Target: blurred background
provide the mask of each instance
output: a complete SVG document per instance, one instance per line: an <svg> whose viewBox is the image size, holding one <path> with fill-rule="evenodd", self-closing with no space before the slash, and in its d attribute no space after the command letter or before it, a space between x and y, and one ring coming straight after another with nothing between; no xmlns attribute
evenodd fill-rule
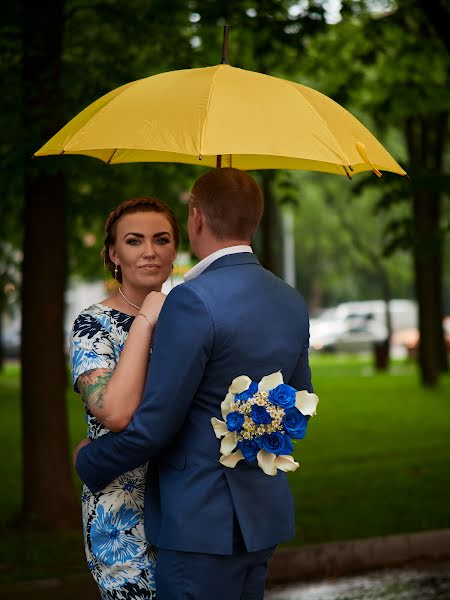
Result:
<svg viewBox="0 0 450 600"><path fill-rule="evenodd" d="M124 83L164 71L214 65L221 61L223 25L230 25L229 64L293 80L323 92L347 108L374 133L410 176L361 174L351 180L333 175L295 171L255 171L265 197L265 215L253 246L263 264L305 295L311 315L311 362L315 389L320 397L319 415L295 453L303 468L290 476L298 508L296 545L449 527L450 389L448 358L450 347L449 187L450 7L448 0L254 0L50 0L44 3L3 1L0 10L1 83L0 141L0 439L2 492L0 496L0 583L86 572L81 537L79 483L71 466L70 449L86 434L82 403L69 387L67 337L77 312L108 294L101 254L107 213L122 200L142 194L158 196L172 206L182 227L182 245L175 269L175 285L193 264L185 227L189 189L203 170L189 165L147 163L109 166L86 156L30 158L61 126L99 96Z"/></svg>

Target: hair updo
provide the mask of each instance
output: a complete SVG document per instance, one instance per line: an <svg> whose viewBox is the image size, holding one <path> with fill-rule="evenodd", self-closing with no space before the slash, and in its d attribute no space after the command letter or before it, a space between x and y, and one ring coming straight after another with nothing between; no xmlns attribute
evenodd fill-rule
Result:
<svg viewBox="0 0 450 600"><path fill-rule="evenodd" d="M111 259L109 254L110 246L115 244L116 238L117 223L123 215L141 212L154 212L164 214L167 218L171 226L175 248L177 250L179 243L179 228L173 211L163 202L157 198L149 197L139 197L124 201L111 212L106 220L105 229L106 236L101 254L107 267L114 277L116 266ZM119 264L116 279L122 284L122 275L120 266Z"/></svg>

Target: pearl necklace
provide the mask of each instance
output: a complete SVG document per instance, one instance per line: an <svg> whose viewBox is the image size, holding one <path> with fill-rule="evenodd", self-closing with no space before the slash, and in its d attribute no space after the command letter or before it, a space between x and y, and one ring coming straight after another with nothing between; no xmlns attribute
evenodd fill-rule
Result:
<svg viewBox="0 0 450 600"><path fill-rule="evenodd" d="M141 306L139 306L133 303L126 297L122 291L121 287L119 287L118 290L121 295L126 302L130 305L138 310L142 309L141 308Z"/></svg>

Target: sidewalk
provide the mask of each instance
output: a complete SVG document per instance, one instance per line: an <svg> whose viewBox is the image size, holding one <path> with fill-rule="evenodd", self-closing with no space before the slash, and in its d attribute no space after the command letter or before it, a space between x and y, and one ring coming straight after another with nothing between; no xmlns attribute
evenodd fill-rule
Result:
<svg viewBox="0 0 450 600"><path fill-rule="evenodd" d="M395 567L418 561L438 562L450 558L450 529L402 535L310 545L297 548L279 548L270 563L268 583L268 588L297 582L343 576L353 573L363 573L382 568ZM90 575L86 574L57 579L33 581L0 586L0 600L9 600L99 600L97 588Z"/></svg>

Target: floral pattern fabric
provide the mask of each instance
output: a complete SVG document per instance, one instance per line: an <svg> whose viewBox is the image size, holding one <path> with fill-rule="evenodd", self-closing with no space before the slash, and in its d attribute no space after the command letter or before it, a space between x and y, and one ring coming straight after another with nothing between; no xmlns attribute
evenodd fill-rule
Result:
<svg viewBox="0 0 450 600"><path fill-rule="evenodd" d="M152 600L156 599L155 584L155 572L156 550L145 538L143 513L147 465L143 465L119 477L95 495L84 485L82 497L82 515L86 557L90 571L97 583L103 600ZM100 368L115 369L134 317L100 304L95 304L82 312L77 318L72 329L70 348L73 386L78 393L77 378L88 370ZM88 437L94 439L108 433L108 429L86 409Z"/></svg>

